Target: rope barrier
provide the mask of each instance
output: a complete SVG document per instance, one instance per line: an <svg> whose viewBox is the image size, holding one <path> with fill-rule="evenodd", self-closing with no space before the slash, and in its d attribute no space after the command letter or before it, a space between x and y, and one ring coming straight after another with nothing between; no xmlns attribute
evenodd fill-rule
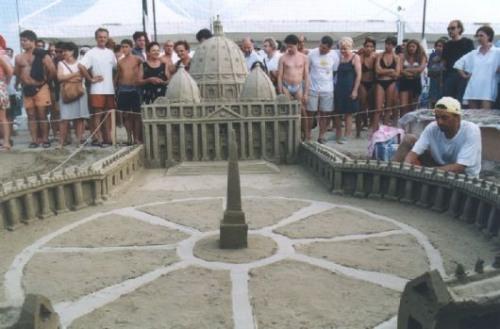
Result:
<svg viewBox="0 0 500 329"><path fill-rule="evenodd" d="M128 111L123 111L115 109L109 109L109 110L96 113L89 114L89 118L78 118L81 119L88 119L91 117L104 114L112 111L136 115L141 115L141 113L137 113ZM40 123L56 123L64 121L71 121L75 119L65 120L61 119L55 120L50 119L52 120L37 120L29 121L28 119L28 123L33 123L31 122ZM12 124L16 123L15 122L15 121L7 121L7 123Z"/></svg>
<svg viewBox="0 0 500 329"><path fill-rule="evenodd" d="M375 109L361 110L357 112L352 114L356 115L368 113L380 112L382 113L386 111L398 109L411 106L417 105L421 102L413 102L415 103L410 103L406 105L397 105L390 107L385 107L382 109ZM130 115L143 115L139 113L114 109L110 109L110 110L103 112L89 114L89 118L97 115L101 115L104 113L108 113L114 111L117 113L124 113ZM28 123L56 123L64 121L73 121L71 120L65 120L59 119L57 120L40 120L28 121ZM345 114L337 114L331 113L333 114L322 116L316 115L315 118L321 118L325 117L330 118L343 116ZM15 124L15 121L6 121L10 124ZM306 112L315 113L319 111L308 111ZM85 119L87 118L82 118Z"/></svg>
<svg viewBox="0 0 500 329"><path fill-rule="evenodd" d="M49 174L59 169L70 160L84 148L92 139L99 130L106 120L111 113L113 111L111 110L106 113L106 114L103 119L100 123L87 139L73 152L63 161L57 166L53 169L49 171Z"/></svg>
<svg viewBox="0 0 500 329"><path fill-rule="evenodd" d="M397 105L390 107L386 107L382 109L361 110L351 114L355 115L359 115L362 114L379 112L382 113L387 111L394 110L402 108L417 105L421 102L413 102L415 103L410 103L406 105ZM345 114L332 114L330 115L326 115L322 116L318 115L312 116L310 117L323 118L327 118L340 117L344 115ZM313 113L320 113L317 111L308 111L306 112Z"/></svg>

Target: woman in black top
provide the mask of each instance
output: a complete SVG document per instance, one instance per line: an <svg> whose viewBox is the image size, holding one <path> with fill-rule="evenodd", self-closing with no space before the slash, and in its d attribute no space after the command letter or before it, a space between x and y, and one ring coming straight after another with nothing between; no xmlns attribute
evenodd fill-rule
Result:
<svg viewBox="0 0 500 329"><path fill-rule="evenodd" d="M143 102L146 104L150 104L154 102L157 97L165 96L167 85L167 66L160 59L160 45L156 42L150 42L146 48L147 52L147 60L143 64Z"/></svg>

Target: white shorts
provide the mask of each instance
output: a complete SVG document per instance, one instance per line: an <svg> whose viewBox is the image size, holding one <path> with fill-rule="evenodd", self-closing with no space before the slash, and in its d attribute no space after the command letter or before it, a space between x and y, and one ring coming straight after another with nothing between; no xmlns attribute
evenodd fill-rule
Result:
<svg viewBox="0 0 500 329"><path fill-rule="evenodd" d="M320 111L323 112L332 112L334 109L334 99L333 92L329 93L320 93L309 91L309 95L307 105L307 111L312 112Z"/></svg>

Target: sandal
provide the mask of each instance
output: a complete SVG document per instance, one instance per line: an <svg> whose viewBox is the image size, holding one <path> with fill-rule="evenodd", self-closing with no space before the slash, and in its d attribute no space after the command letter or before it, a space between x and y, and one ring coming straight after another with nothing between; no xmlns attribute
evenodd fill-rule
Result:
<svg viewBox="0 0 500 329"><path fill-rule="evenodd" d="M28 147L29 148L34 149L39 147L39 145L37 143L33 142L31 142Z"/></svg>
<svg viewBox="0 0 500 329"><path fill-rule="evenodd" d="M92 141L91 146L96 147L102 147L102 143L98 141Z"/></svg>

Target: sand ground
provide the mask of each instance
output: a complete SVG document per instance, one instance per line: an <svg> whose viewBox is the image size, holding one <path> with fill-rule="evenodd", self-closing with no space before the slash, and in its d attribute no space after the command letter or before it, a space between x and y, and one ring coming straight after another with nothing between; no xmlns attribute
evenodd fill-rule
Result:
<svg viewBox="0 0 500 329"><path fill-rule="evenodd" d="M445 216L415 207L385 201L357 199L331 195L315 178L298 166L284 166L278 173L248 174L243 171L241 177L243 204L252 232L266 236L262 243L264 251L251 256L232 254L226 258L213 254L216 240L196 240L208 232L217 230L223 212L227 178L223 175L169 175L166 170L149 170L141 172L124 185L103 205L34 222L13 232L0 231L0 273L3 278L21 252L39 239L92 216L97 217L58 235L36 249L23 270L21 280L24 291L42 293L53 301L69 328L229 328L373 328L396 314L402 285L408 280L428 270L430 266L428 256L414 236L401 229L402 225L409 225L422 233L439 253L446 273L452 274L458 262L470 270L479 256L489 264L500 247L486 239L472 226ZM0 288L0 305L8 305L12 298L4 280ZM198 241L203 241L196 245L205 255L198 254L207 264L184 252ZM371 281L358 279L355 271L372 272L375 278ZM84 301L93 292L97 306L86 306ZM68 308L74 307L78 316L69 316ZM384 281L387 276L393 277L395 284ZM381 216L395 221L380 220ZM116 296L108 301L106 296Z"/></svg>

